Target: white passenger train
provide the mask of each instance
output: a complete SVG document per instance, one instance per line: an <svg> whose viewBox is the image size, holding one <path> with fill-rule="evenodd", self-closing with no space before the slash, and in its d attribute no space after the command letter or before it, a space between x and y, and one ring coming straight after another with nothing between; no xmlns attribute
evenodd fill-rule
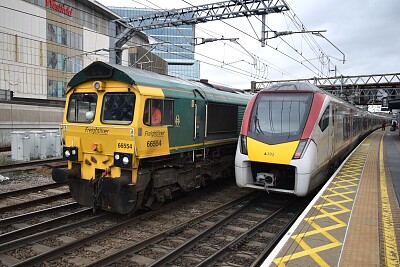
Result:
<svg viewBox="0 0 400 267"><path fill-rule="evenodd" d="M235 166L236 182L238 186L305 196L322 183L328 179L329 170L333 170L365 136L382 125L382 121L387 119L356 107L328 93L309 83L283 83L274 85L261 91L251 99L246 109L243 120L241 133L238 143L235 160Z"/></svg>

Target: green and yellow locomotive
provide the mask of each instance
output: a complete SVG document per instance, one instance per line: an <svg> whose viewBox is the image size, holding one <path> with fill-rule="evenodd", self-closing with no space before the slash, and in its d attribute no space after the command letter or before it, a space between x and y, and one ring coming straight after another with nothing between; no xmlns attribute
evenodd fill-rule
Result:
<svg viewBox="0 0 400 267"><path fill-rule="evenodd" d="M68 160L68 170L53 169L53 179L57 182L68 181L72 196L81 205L124 214L133 212L138 208L146 207L155 209L165 201L180 192L187 192L223 176L233 175L234 158L237 140L245 108L251 96L238 91L217 88L207 83L189 81L132 68L101 62L94 62L72 78L66 90L66 104L63 121L61 126L63 137L63 157Z"/></svg>

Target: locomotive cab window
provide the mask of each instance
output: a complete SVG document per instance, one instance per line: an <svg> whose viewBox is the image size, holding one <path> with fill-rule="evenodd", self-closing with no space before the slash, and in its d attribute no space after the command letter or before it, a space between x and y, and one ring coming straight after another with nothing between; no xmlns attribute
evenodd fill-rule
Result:
<svg viewBox="0 0 400 267"><path fill-rule="evenodd" d="M94 93L75 93L70 96L68 105L67 122L84 123L89 123L93 122L95 115L97 100L97 95Z"/></svg>
<svg viewBox="0 0 400 267"><path fill-rule="evenodd" d="M325 110L319 122L319 126L322 132L326 131L325 130L329 125L329 105Z"/></svg>
<svg viewBox="0 0 400 267"><path fill-rule="evenodd" d="M130 124L133 120L134 115L135 99L135 93L108 93L104 95L103 101L102 114L101 119L102 123L109 124Z"/></svg>
<svg viewBox="0 0 400 267"><path fill-rule="evenodd" d="M159 125L169 126L173 125L173 100L155 99L147 99L145 105L143 121L144 125L155 126L161 126Z"/></svg>

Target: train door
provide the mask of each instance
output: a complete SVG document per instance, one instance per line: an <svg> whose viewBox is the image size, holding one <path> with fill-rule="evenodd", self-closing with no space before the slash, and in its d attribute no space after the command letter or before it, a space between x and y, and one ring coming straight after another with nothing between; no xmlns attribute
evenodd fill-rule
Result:
<svg viewBox="0 0 400 267"><path fill-rule="evenodd" d="M194 90L195 95L194 106L194 115L193 136L194 144L197 144L202 146L204 145L205 137L205 133L206 103L205 98L198 90Z"/></svg>
<svg viewBox="0 0 400 267"><path fill-rule="evenodd" d="M328 143L328 159L330 159L331 158L334 151L335 130L335 106L330 104L329 107L329 128L328 126L329 131L328 136L329 134Z"/></svg>
<svg viewBox="0 0 400 267"><path fill-rule="evenodd" d="M318 166L321 166L327 163L329 154L328 152L330 149L330 129L329 125L330 121L330 106L327 106L323 113L319 122L319 126L321 131L321 133L320 137L318 141Z"/></svg>

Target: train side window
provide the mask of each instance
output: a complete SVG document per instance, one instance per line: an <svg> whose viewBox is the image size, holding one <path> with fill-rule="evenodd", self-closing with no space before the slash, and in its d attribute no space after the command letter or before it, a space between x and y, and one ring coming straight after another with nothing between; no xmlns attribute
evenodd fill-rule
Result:
<svg viewBox="0 0 400 267"><path fill-rule="evenodd" d="M210 102L208 105L207 121L208 125L207 129L207 133L211 133L236 132L238 129L238 105L224 104Z"/></svg>
<svg viewBox="0 0 400 267"><path fill-rule="evenodd" d="M324 130L328 127L329 123L329 105L325 110L321 118L319 123L319 127L320 127L322 132L324 132Z"/></svg>
<svg viewBox="0 0 400 267"><path fill-rule="evenodd" d="M173 124L173 100L153 99L147 99L145 103L143 122L146 125L152 126L167 125L169 126Z"/></svg>

